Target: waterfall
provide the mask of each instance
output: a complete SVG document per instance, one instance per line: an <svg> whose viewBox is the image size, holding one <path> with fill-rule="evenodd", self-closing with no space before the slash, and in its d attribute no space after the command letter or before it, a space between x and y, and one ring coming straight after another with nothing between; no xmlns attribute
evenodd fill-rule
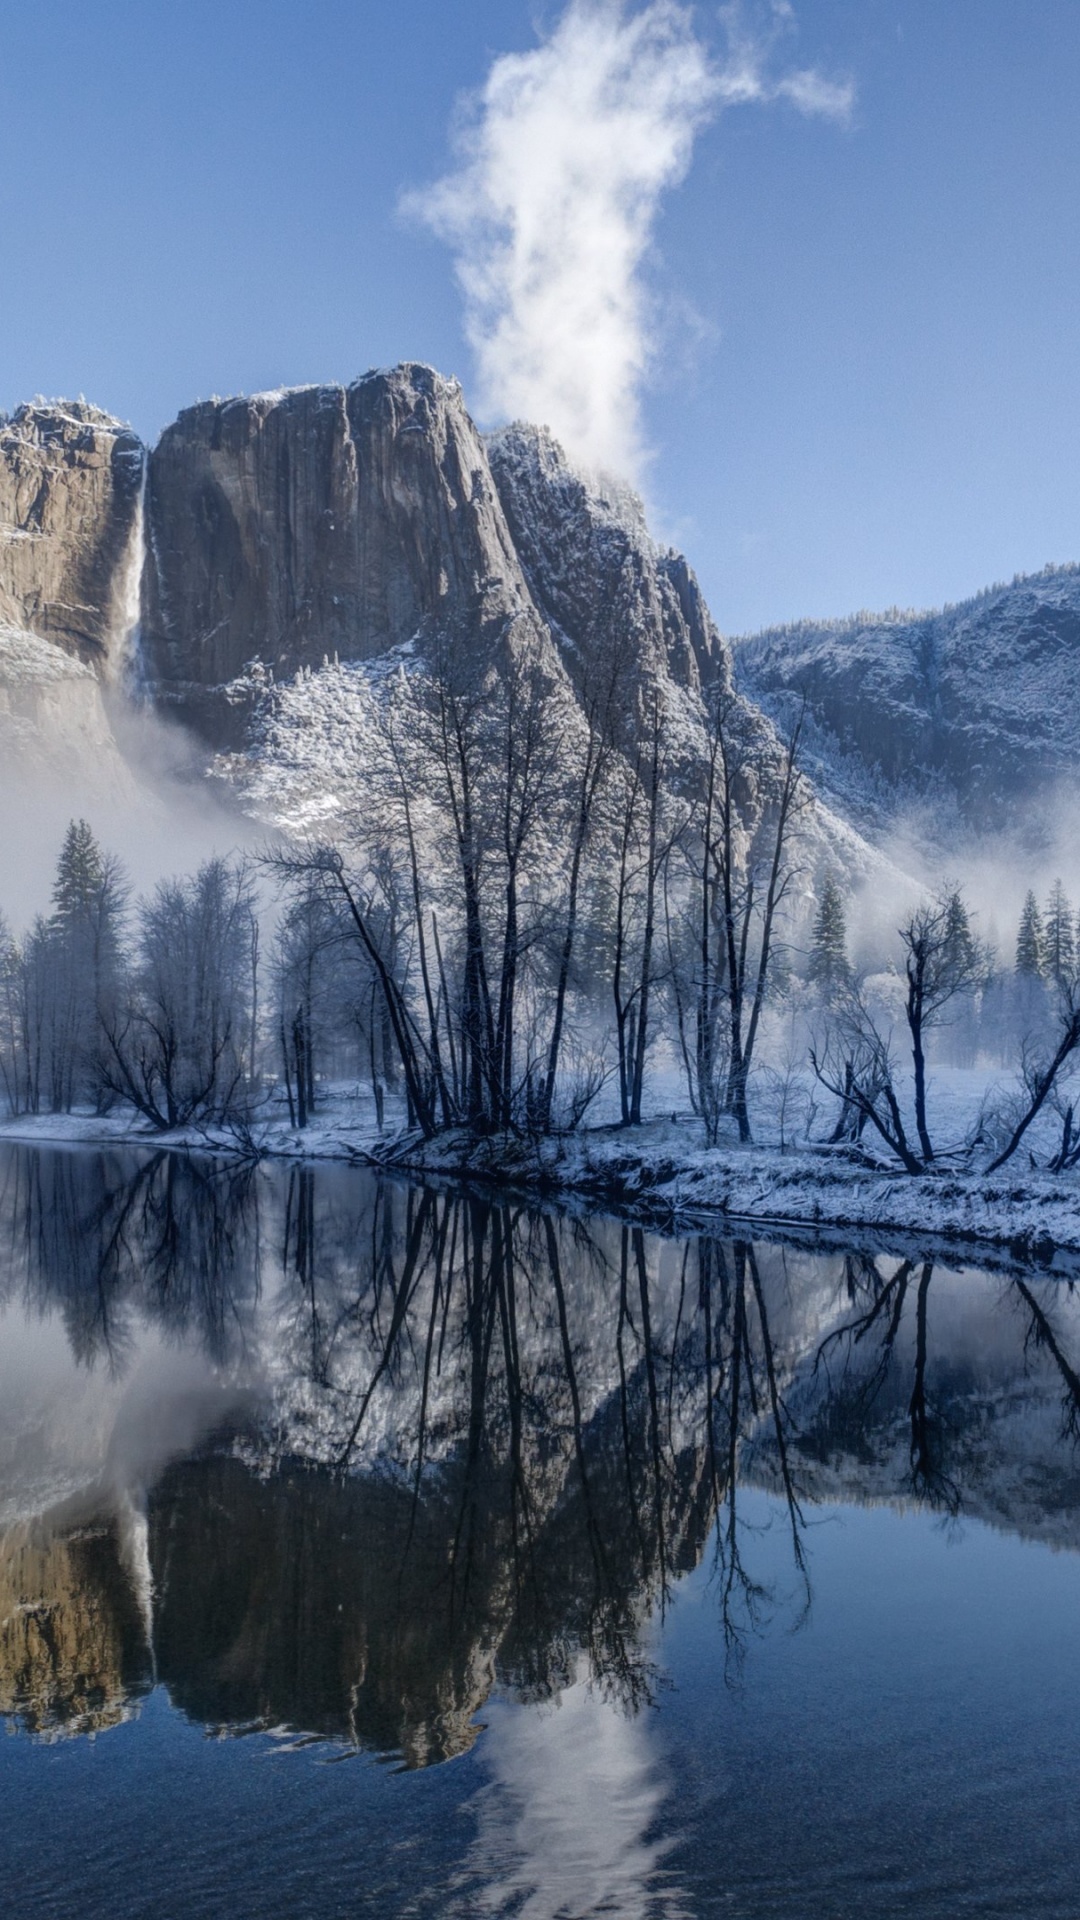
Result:
<svg viewBox="0 0 1080 1920"><path fill-rule="evenodd" d="M149 1529L145 1488L136 1491L126 1490L118 1500L117 1513L120 1558L130 1583L142 1622L154 1681L157 1677L154 1638L153 1584L149 1550Z"/></svg>
<svg viewBox="0 0 1080 1920"><path fill-rule="evenodd" d="M112 684L134 704L143 704L148 698L141 643L141 596L146 556L145 505L149 455L143 448L140 452L140 473L137 499L130 532L114 586L107 673Z"/></svg>

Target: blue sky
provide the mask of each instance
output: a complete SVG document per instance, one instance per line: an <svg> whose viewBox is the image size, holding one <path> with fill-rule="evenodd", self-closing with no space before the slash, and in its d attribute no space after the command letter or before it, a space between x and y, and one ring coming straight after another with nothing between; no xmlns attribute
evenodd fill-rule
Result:
<svg viewBox="0 0 1080 1920"><path fill-rule="evenodd" d="M1080 369L1075 319L1080 285L1080 4L1065 0L804 0L785 23L762 4L744 11L746 31L773 35L766 68L774 77L808 68L855 89L847 118L802 113L786 94L725 108L699 127L687 176L662 194L641 272L651 300L652 367L641 389L646 488L655 525L688 551L724 630L866 606L937 604L1050 560L1080 559ZM481 87L497 55L528 50L557 30L561 9L493 0L214 0L0 0L0 407L40 393L84 393L151 436L191 399L308 380L347 379L369 366L419 356L461 376L468 396L481 394L450 248L400 206L451 167L450 125L461 90ZM696 42L720 62L726 38L715 6L693 11Z"/></svg>

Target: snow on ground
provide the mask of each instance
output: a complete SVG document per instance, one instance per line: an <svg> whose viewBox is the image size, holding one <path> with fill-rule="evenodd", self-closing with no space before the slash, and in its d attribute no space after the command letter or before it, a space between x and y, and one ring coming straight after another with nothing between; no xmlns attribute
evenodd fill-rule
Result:
<svg viewBox="0 0 1080 1920"><path fill-rule="evenodd" d="M749 1229L843 1230L892 1242L914 1238L993 1244L1017 1256L1070 1266L1080 1255L1080 1174L1050 1175L1031 1162L1026 1144L995 1177L970 1170L948 1156L933 1174L914 1178L897 1171L867 1136L865 1153L824 1144L832 1115L819 1105L810 1140L798 1132L799 1102L804 1124L814 1091L800 1082L788 1101L790 1134L781 1148L777 1097L767 1106L768 1086L759 1087L756 1144L742 1148L732 1139L706 1148L700 1123L678 1103L675 1076L664 1076L658 1088L672 1099L636 1129L596 1124L574 1135L534 1142L504 1135L478 1141L464 1132L450 1132L427 1144L405 1130L402 1103L388 1100L385 1131L380 1135L370 1089L356 1084L323 1089L312 1124L302 1131L291 1125L284 1102L275 1091L245 1129L193 1129L162 1135L128 1113L25 1116L0 1122L0 1139L235 1152L301 1160L372 1160L396 1171L484 1180L551 1198L575 1196L599 1208L629 1209L661 1228L693 1225ZM931 1080L931 1123L945 1156L972 1128L986 1097L1008 1077L981 1069L941 1068ZM1036 1160L1042 1160L1051 1144L1053 1122L1029 1136Z"/></svg>

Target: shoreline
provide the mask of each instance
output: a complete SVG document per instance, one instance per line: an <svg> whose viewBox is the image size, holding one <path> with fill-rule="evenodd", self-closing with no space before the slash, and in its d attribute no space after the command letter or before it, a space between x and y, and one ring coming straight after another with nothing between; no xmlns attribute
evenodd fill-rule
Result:
<svg viewBox="0 0 1080 1920"><path fill-rule="evenodd" d="M404 1131L379 1135L373 1119L343 1113L321 1117L302 1134L277 1121L254 1131L254 1151L247 1154L227 1131L186 1129L160 1134L129 1117L78 1115L23 1116L0 1123L0 1143L62 1147L111 1147L293 1162L362 1165L391 1176L458 1181L542 1202L612 1212L663 1233L710 1232L841 1244L934 1247L951 1254L992 1255L1065 1277L1080 1274L1080 1176L1006 1170L996 1177L948 1170L918 1177L867 1163L866 1157L843 1148L788 1150L766 1147L703 1147L693 1121L652 1120L633 1130L610 1125L531 1143L513 1135L478 1138L457 1129L428 1142Z"/></svg>

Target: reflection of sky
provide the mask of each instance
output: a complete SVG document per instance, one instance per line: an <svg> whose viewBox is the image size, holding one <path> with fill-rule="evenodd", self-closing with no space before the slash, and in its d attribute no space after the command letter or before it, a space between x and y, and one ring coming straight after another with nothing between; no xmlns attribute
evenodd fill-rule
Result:
<svg viewBox="0 0 1080 1920"><path fill-rule="evenodd" d="M648 1712L631 1719L581 1681L564 1692L556 1704L524 1709L492 1704L483 1752L491 1777L480 1798L478 1834L466 1873L470 1884L478 1883L469 1911L520 1915L522 1920L561 1920L562 1916L618 1915L623 1920L672 1920L687 1909L662 1865L672 1840L661 1841L657 1833L669 1793Z"/></svg>

